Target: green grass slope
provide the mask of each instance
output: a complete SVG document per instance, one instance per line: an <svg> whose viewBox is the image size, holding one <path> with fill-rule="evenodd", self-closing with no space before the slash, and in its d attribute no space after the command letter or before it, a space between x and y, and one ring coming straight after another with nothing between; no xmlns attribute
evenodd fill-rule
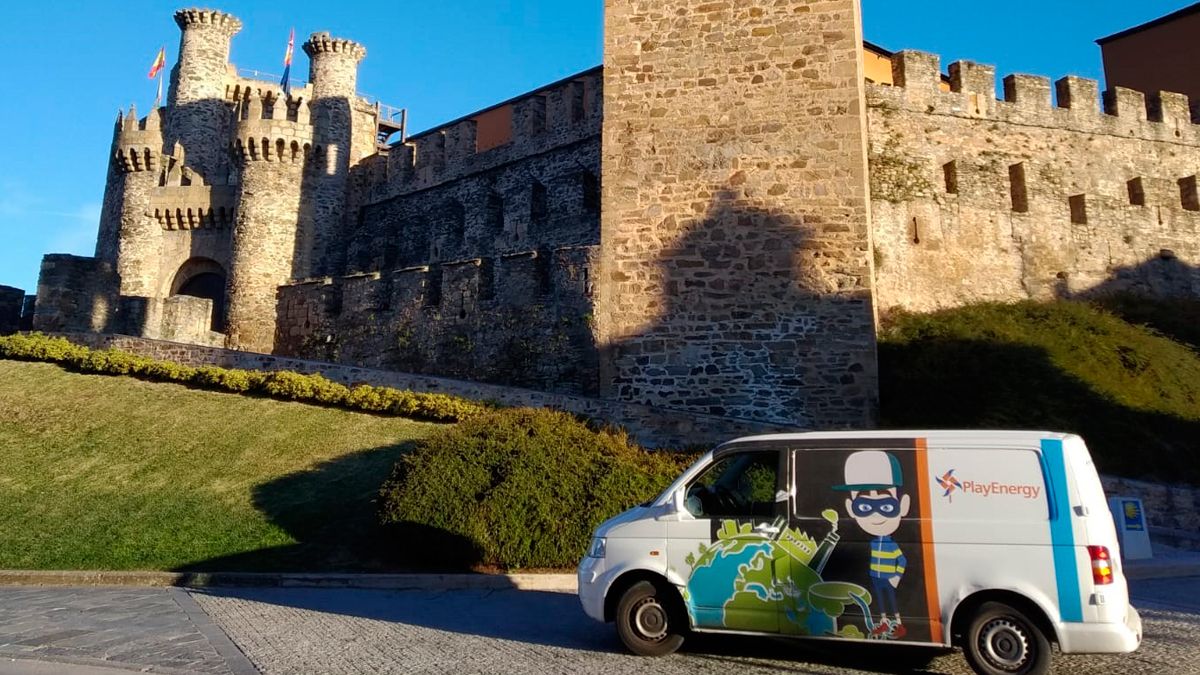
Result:
<svg viewBox="0 0 1200 675"><path fill-rule="evenodd" d="M50 364L0 361L0 569L301 570L363 570L388 566L386 544L379 535L373 498L407 444L432 432L436 425L237 395L193 390L178 385L149 383L130 378L72 374Z"/></svg>
<svg viewBox="0 0 1200 675"><path fill-rule="evenodd" d="M984 304L925 315L903 314L890 318L880 338L882 418L888 427L943 427L1045 429L1080 433L1086 439L1102 472L1200 484L1200 354L1195 348L1093 306L1078 302L1026 303L1008 305ZM1122 315L1164 329L1169 322L1170 309L1160 304L1139 309L1132 303L1123 306ZM1171 334L1183 341L1192 335L1178 322Z"/></svg>

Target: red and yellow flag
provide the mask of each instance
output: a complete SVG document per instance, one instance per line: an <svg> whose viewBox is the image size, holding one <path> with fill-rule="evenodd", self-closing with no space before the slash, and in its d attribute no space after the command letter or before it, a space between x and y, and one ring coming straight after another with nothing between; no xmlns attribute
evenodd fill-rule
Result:
<svg viewBox="0 0 1200 675"><path fill-rule="evenodd" d="M158 75L165 65L165 46L163 46L158 53L148 74L148 79L153 79L158 76Z"/></svg>

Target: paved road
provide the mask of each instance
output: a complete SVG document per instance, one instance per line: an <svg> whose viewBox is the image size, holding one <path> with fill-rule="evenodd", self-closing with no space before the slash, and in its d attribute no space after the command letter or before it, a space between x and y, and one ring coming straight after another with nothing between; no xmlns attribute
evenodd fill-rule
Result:
<svg viewBox="0 0 1200 675"><path fill-rule="evenodd" d="M709 637L683 654L655 661L625 655L611 627L594 623L582 615L574 595L510 591L434 593L403 593L274 589L227 591L197 595L197 600L264 673L653 673L691 675L710 673L849 673L910 672L895 666L907 652L862 645L817 648L794 642ZM1116 657L1060 657L1056 672L1074 675L1200 672L1200 600L1181 603L1179 582L1149 582L1139 587L1139 597L1164 603L1153 608L1145 601L1146 643L1135 655ZM924 673L969 673L959 654L937 657ZM1189 591L1200 591L1200 578L1186 581Z"/></svg>
<svg viewBox="0 0 1200 675"><path fill-rule="evenodd" d="M431 593L294 589L217 589L201 592L142 590L0 589L0 675L101 674L97 666L123 666L167 675L189 673L244 675L257 669L268 675L299 673L653 673L697 675L707 673L906 673L897 660L905 651L868 649L874 644L824 649L795 642L731 638L707 639L668 659L648 660L625 655L612 630L584 617L573 595L516 591ZM1146 642L1136 654L1117 657L1058 657L1055 673L1078 674L1200 673L1200 578L1138 582L1135 599L1146 620ZM922 673L956 674L969 672L959 654L936 657ZM29 658L60 661L75 665L55 670Z"/></svg>

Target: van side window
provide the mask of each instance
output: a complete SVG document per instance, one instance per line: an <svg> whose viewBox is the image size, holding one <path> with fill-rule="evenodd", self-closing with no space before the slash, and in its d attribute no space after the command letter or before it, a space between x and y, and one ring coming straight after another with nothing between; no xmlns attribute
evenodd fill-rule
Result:
<svg viewBox="0 0 1200 675"><path fill-rule="evenodd" d="M776 495L779 483L779 454L776 450L736 454L717 461L688 487L686 505L689 512L697 518L768 518L775 516Z"/></svg>

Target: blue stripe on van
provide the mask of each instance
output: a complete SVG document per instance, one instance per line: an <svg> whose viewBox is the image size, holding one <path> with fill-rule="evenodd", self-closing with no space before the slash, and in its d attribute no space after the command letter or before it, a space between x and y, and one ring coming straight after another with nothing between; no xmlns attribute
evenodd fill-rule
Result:
<svg viewBox="0 0 1200 675"><path fill-rule="evenodd" d="M1082 622L1082 603L1074 537L1063 443L1059 440L1044 439L1041 444L1042 453L1048 473L1050 496L1054 504L1050 525L1059 610L1062 622Z"/></svg>

